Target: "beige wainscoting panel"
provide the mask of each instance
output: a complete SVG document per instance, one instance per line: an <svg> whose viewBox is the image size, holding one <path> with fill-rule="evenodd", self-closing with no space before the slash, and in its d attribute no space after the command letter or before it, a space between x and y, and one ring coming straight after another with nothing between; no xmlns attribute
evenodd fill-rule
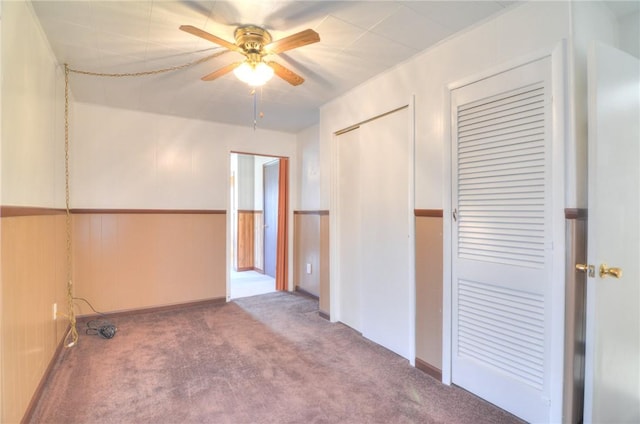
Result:
<svg viewBox="0 0 640 424"><path fill-rule="evenodd" d="M320 296L320 232L320 215L316 213L296 212L294 216L294 281L296 288L316 296ZM307 265L310 265L310 273L307 272Z"/></svg>
<svg viewBox="0 0 640 424"><path fill-rule="evenodd" d="M441 213L421 214L416 213L415 223L416 301L416 362L422 364L424 370L437 377L442 369L442 331L443 257L443 219Z"/></svg>
<svg viewBox="0 0 640 424"><path fill-rule="evenodd" d="M226 294L226 215L222 213L176 213L148 211L144 213L92 213L85 211L80 214L74 214L74 278L77 296L87 298L98 310L108 312L132 310L185 303L209 299L224 298ZM92 313L81 301L78 305L78 312L82 315Z"/></svg>
<svg viewBox="0 0 640 424"><path fill-rule="evenodd" d="M27 216L3 216L1 220L1 238L2 318L2 366L1 373L3 392L0 422L21 422L65 332L68 322L63 317L53 320L53 304L57 303L59 312L66 311L66 245L65 216L61 214L34 215Z"/></svg>

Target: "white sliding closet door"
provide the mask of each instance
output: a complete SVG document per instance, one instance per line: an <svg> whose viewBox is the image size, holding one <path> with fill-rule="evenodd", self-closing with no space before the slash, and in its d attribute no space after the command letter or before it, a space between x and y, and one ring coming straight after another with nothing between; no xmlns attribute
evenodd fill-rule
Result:
<svg viewBox="0 0 640 424"><path fill-rule="evenodd" d="M452 91L453 152L452 293L453 304L452 337L452 378L453 382L530 422L550 422L551 384L552 285L551 106L551 59L545 58Z"/></svg>
<svg viewBox="0 0 640 424"><path fill-rule="evenodd" d="M362 186L360 169L361 165L360 130L356 129L343 134L338 137L339 160L338 179L338 255L340 259L339 268L339 320L357 331L362 332L361 287L362 283L361 266L361 200Z"/></svg>
<svg viewBox="0 0 640 424"><path fill-rule="evenodd" d="M361 229L362 265L362 282L363 319L362 334L366 337L409 359L412 289L413 283L410 279L410 244L409 177L409 125L407 108L367 123L360 128L364 158L362 168L363 188L361 201L362 213Z"/></svg>
<svg viewBox="0 0 640 424"><path fill-rule="evenodd" d="M404 108L361 125L358 129L338 136L339 167L338 207L340 287L340 320L360 331L366 337L406 358L410 357L412 324L411 320L413 284L411 270L412 241L410 237L411 213L409 209L411 168L408 109Z"/></svg>

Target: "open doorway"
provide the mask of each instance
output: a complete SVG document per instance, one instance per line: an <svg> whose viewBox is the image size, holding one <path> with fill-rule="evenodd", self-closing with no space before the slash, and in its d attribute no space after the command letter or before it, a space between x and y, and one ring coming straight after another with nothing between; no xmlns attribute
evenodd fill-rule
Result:
<svg viewBox="0 0 640 424"><path fill-rule="evenodd" d="M287 166L286 159L243 153L231 153L230 160L231 182L230 205L231 244L230 249L228 298L232 299L263 294L276 291L279 265L283 260L278 253L281 249L282 239L286 240L286 212L282 212L283 200L288 197L286 190L288 183L281 184L282 179L288 175L281 170L282 163Z"/></svg>

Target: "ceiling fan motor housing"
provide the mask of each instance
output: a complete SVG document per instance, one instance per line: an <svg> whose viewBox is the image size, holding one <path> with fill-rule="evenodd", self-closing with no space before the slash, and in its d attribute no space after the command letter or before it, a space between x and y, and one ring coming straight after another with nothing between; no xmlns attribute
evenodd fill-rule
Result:
<svg viewBox="0 0 640 424"><path fill-rule="evenodd" d="M237 28L234 33L234 37L237 45L243 49L247 54L249 59L251 60L253 55L258 55L259 59L267 53L263 49L265 45L271 43L272 37L268 31L260 27L252 25L245 25Z"/></svg>

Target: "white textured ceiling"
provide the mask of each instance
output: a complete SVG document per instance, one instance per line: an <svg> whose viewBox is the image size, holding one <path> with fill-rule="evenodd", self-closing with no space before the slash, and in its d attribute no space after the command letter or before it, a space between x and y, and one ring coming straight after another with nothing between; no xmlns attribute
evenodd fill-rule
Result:
<svg viewBox="0 0 640 424"><path fill-rule="evenodd" d="M256 105L265 115L257 120L260 127L294 133L318 121L318 107L372 77L459 31L511 6L513 1L278 1L256 0L218 1L34 1L33 6L58 60L74 69L110 73L139 72L181 65L225 49L177 29L181 25L193 25L232 42L234 29L241 24L255 24L267 28L276 40L310 27L320 34L321 42L280 54L274 59L306 78L305 84L294 87L276 77L263 88ZM253 125L254 101L247 86L237 80L232 73L211 82L200 81L200 77L242 57L236 52L226 52L211 60L180 70L152 76L113 78L71 74L71 90L78 101L240 125Z"/></svg>

